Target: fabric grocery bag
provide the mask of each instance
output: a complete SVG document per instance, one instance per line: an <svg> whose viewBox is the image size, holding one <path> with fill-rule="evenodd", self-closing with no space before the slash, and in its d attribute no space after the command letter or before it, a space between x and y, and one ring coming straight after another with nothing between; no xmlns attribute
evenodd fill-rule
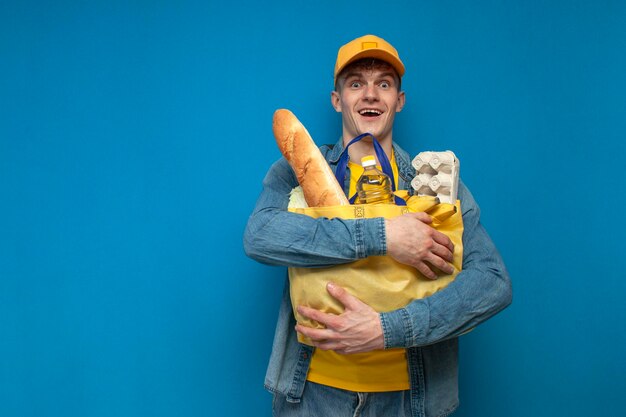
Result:
<svg viewBox="0 0 626 417"><path fill-rule="evenodd" d="M460 201L455 204L440 203L436 197L428 196L414 196L408 197L406 192L397 192L397 204L350 205L329 207L309 207L303 208L291 207L289 211L317 218L334 218L351 219L383 217L392 218L410 212L425 212L432 217L431 226L448 236L454 244L453 264L454 272L450 275L441 276L434 280L425 277L415 268L399 263L389 256L371 256L351 263L322 268L312 268L292 267L288 268L292 305L295 316L298 322L309 327L320 328L324 326L300 315L297 311L297 306L303 305L329 313L340 314L344 307L326 291L326 284L331 281L344 288L350 293L379 312L385 312L403 307L416 299L427 297L447 286L461 270L463 253L462 241L463 225ZM385 172L392 178L391 168L381 148L382 155L377 155ZM302 335L298 333L298 338L301 343L312 344ZM381 158L387 162L386 168ZM343 175L338 167L339 175Z"/></svg>

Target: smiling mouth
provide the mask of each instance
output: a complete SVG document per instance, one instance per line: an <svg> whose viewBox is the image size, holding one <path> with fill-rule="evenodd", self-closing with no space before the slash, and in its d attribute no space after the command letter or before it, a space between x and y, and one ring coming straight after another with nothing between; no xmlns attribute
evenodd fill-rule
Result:
<svg viewBox="0 0 626 417"><path fill-rule="evenodd" d="M363 109L358 112L360 115L365 117L372 118L380 116L382 113L382 111L375 109Z"/></svg>

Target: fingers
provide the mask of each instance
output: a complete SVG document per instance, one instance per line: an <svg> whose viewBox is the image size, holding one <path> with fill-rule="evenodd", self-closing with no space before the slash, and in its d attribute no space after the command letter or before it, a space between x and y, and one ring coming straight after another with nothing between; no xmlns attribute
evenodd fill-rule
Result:
<svg viewBox="0 0 626 417"><path fill-rule="evenodd" d="M337 325L338 316L332 314L324 313L318 310L303 306L298 306L298 312L307 318L312 319L327 327L325 328L314 328L305 326L301 324L297 324L295 327L296 331L308 338L314 346L323 350L330 350L341 349L345 347L337 341L338 333L333 327L333 325Z"/></svg>
<svg viewBox="0 0 626 417"><path fill-rule="evenodd" d="M445 246L435 243L432 248L431 250L432 254L442 259L447 262L452 263L454 259L454 253L446 246Z"/></svg>
<svg viewBox="0 0 626 417"><path fill-rule="evenodd" d="M421 249L410 258L408 264L416 268L421 274L430 279L435 279L441 275L449 275L455 272L452 264L454 260L453 245L447 236L429 227L425 237L421 244ZM438 243L437 239L443 243L443 244ZM439 236L443 236L443 239Z"/></svg>
<svg viewBox="0 0 626 417"><path fill-rule="evenodd" d="M332 317L338 317L333 315L324 313L317 310L302 306L298 306L298 312L307 318L315 320L327 327L325 328L314 328L298 324L294 327L296 331L309 339L314 346L323 350L341 349L336 341L337 333L330 324L332 321Z"/></svg>
<svg viewBox="0 0 626 417"><path fill-rule="evenodd" d="M333 328L337 326L337 315L326 313L309 307L303 306L298 306L297 309L300 314L307 318L317 322L329 328Z"/></svg>
<svg viewBox="0 0 626 417"><path fill-rule="evenodd" d="M432 223L432 219L429 215L424 212L418 212L414 213L410 213L404 214L413 217L422 222L428 224Z"/></svg>
<svg viewBox="0 0 626 417"><path fill-rule="evenodd" d="M315 347L322 350L334 350L338 353L342 354L347 353L345 350L347 346L337 339L337 334L334 330L326 329L317 329L297 324L295 328L297 332L308 338Z"/></svg>
<svg viewBox="0 0 626 417"><path fill-rule="evenodd" d="M298 332L307 337L315 344L320 343L329 339L333 337L335 332L333 330L325 329L318 329L305 326L301 325L302 324L297 324L295 328L297 332Z"/></svg>
<svg viewBox="0 0 626 417"><path fill-rule="evenodd" d="M424 276L430 279L435 279L442 275L449 275L454 273L453 258L453 253L446 247L433 242L428 252L420 257L416 257L411 264L413 266Z"/></svg>
<svg viewBox="0 0 626 417"><path fill-rule="evenodd" d="M454 273L454 266L449 263L445 260L440 257L433 254L429 254L426 260L428 263L444 273L448 275Z"/></svg>
<svg viewBox="0 0 626 417"><path fill-rule="evenodd" d="M349 310L357 311L366 305L360 300L351 294L342 287L330 282L329 282L326 287L329 294L343 305L346 311ZM305 306L299 306L297 311L309 318L319 322L330 327L336 327L338 324L336 320L337 315L325 313Z"/></svg>
<svg viewBox="0 0 626 417"><path fill-rule="evenodd" d="M365 304L352 295L342 287L330 282L327 285L327 290L331 296L335 298L343 304L346 310L357 310ZM325 326L331 328L338 328L340 325L337 315L327 313L305 306L298 306L298 312L309 319L316 321Z"/></svg>
<svg viewBox="0 0 626 417"><path fill-rule="evenodd" d="M343 304L345 308L341 314L326 313L306 306L298 306L297 311L303 316L319 323L326 328L313 328L300 324L296 324L296 331L308 338L314 346L324 350L333 350L339 353L353 353L362 352L384 348L384 338L379 313L369 306L353 296L343 288L330 282L327 286L328 293Z"/></svg>
<svg viewBox="0 0 626 417"><path fill-rule="evenodd" d="M372 310L372 314L362 314L362 312L347 312L337 316L337 327L333 328L329 327L325 328L313 328L299 323L295 326L295 330L302 335L307 338L312 345L323 350L332 350L342 354L365 352L373 350L379 350L384 348L384 339L379 314ZM310 313L308 310L301 310L299 306L299 311Z"/></svg>
<svg viewBox="0 0 626 417"><path fill-rule="evenodd" d="M448 236L438 231L434 230L433 231L432 237L434 241L441 245L445 246L450 252L454 252L454 245Z"/></svg>
<svg viewBox="0 0 626 417"><path fill-rule="evenodd" d="M423 275L427 278L434 280L438 277L437 275L427 264L423 262L420 262L415 265L416 269Z"/></svg>
<svg viewBox="0 0 626 417"><path fill-rule="evenodd" d="M448 236L436 230L432 229L431 236L433 243L430 253L425 258L426 261L433 266L444 273L449 275L454 273L454 268L451 264L453 261L454 249L454 245ZM433 279L431 275L426 277ZM436 274L438 272L432 271Z"/></svg>
<svg viewBox="0 0 626 417"><path fill-rule="evenodd" d="M387 254L399 262L414 267L424 276L430 279L435 279L440 276L454 273L454 268L452 264L454 260L454 245L450 238L431 226L432 219L428 214L421 212L408 213L385 221L387 244Z"/></svg>
<svg viewBox="0 0 626 417"><path fill-rule="evenodd" d="M333 350L341 354L345 354L350 352L349 346L337 339L337 334L335 331L327 329L316 329L297 324L295 327L296 331L307 337L316 348L323 350Z"/></svg>

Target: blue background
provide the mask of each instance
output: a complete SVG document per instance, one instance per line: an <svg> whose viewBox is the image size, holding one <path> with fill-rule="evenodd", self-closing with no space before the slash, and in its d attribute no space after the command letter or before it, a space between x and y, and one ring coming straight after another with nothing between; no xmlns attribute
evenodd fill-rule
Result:
<svg viewBox="0 0 626 417"><path fill-rule="evenodd" d="M324 1L303 3L282 0L274 2L183 2L149 1L4 2L0 3L0 416L183 416L270 415L270 397L262 387L285 270L258 264L244 257L241 237L267 167L280 156L270 131L273 110L284 106L297 114L319 144L336 142L341 124L329 101L336 50L343 43L366 33L376 33L397 46L408 69L403 81L408 104L396 120L395 139L413 155L422 150L454 150L460 158L462 176L483 209L483 220L506 261L514 283L514 305L461 339L461 416L623 416L626 366L624 247L624 157L626 133L626 4L619 1Z"/></svg>

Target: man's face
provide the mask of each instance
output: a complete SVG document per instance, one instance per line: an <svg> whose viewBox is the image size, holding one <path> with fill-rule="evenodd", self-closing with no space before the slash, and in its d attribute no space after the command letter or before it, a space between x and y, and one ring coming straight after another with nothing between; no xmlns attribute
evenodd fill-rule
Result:
<svg viewBox="0 0 626 417"><path fill-rule="evenodd" d="M348 69L338 80L338 91L333 91L331 97L332 104L336 111L342 113L343 135L345 142L363 133L368 132L374 135L381 143L392 139L393 124L396 112L402 111L405 101L404 92L398 91L397 75L390 66L380 66L370 67L358 66Z"/></svg>

